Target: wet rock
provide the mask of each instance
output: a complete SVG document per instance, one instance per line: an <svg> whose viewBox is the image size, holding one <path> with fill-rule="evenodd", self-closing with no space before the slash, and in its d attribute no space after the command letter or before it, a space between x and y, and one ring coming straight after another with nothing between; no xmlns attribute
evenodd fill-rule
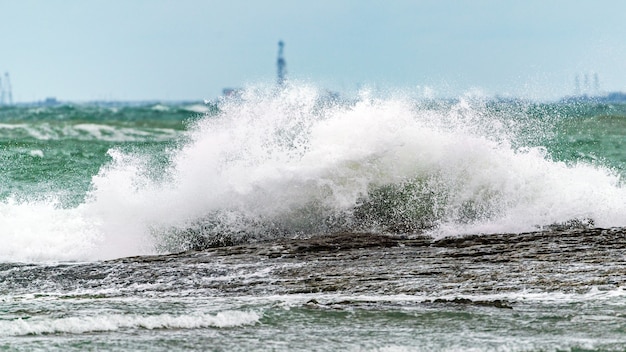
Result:
<svg viewBox="0 0 626 352"><path fill-rule="evenodd" d="M436 299L432 301L433 303L444 304L466 305L475 306L492 307L496 308L509 309L514 309L511 303L505 300L473 300L465 298L455 298L453 299Z"/></svg>
<svg viewBox="0 0 626 352"><path fill-rule="evenodd" d="M38 265L19 265L20 277L12 277L13 267L0 268L0 281L3 290L22 292L39 292L43 289L62 292L78 287L116 286L120 295L140 295L155 291L199 289L206 294L219 296L333 292L348 295L372 294L413 295L429 297L463 297L514 292L587 292L592 289L611 290L626 286L626 231L622 228L569 228L565 230L551 230L512 234L477 235L439 239L378 234L346 233L245 244L172 254L126 258L96 263L63 264L44 268ZM498 308L514 307L514 302L474 302L466 304L492 306ZM448 304L461 304L463 301L453 301Z"/></svg>

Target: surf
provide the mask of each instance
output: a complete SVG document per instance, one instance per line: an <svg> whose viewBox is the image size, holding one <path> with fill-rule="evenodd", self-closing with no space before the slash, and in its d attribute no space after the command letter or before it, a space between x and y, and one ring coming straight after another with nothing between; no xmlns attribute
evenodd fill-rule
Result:
<svg viewBox="0 0 626 352"><path fill-rule="evenodd" d="M154 150L111 148L108 152L109 159L92 178L83 203L66 209L49 203L3 201L3 207L29 218L42 206L55 216L42 220L29 243L17 243L11 251L0 250L0 258L72 258L97 259L202 248L239 243L308 236L344 231L439 236L530 231L557 224L580 224L603 227L625 226L626 194L619 172L607 166L582 160L558 160L548 147L560 133L556 127L561 115L548 113L537 119L529 102L497 103L487 99L465 96L454 100L436 101L397 91L382 95L365 90L350 98L328 97L322 90L305 84L293 84L281 90L256 86L244 89L239 97L219 101L215 109L187 122L186 130L156 156ZM5 212L2 220L19 235L21 229ZM19 250L38 250L37 238L47 238L36 257ZM79 256L65 249L69 243L82 243ZM64 225L67 218L73 219L72 226Z"/></svg>

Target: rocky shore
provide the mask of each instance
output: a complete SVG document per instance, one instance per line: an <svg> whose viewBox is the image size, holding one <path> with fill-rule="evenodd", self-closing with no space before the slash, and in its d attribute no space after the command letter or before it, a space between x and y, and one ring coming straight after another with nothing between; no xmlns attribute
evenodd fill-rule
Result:
<svg viewBox="0 0 626 352"><path fill-rule="evenodd" d="M200 271L193 274L207 278L199 283L222 294L281 294L329 292L423 295L452 296L503 293L522 290L526 292L585 292L593 288L601 290L615 289L626 285L626 230L621 228L563 229L514 234L475 235L456 238L433 239L426 237L414 238L374 234L344 233L308 238L232 246L167 255L127 258L109 262L110 266L123 263L138 269L145 265L194 266Z"/></svg>
<svg viewBox="0 0 626 352"><path fill-rule="evenodd" d="M408 295L422 297L435 303L492 305L501 308L511 307L507 301L493 301L500 293L504 298L518 292L533 293L585 293L594 290L614 290L626 286L626 228L606 229L555 229L530 233L478 235L450 238L407 237L357 233L343 233L300 239L288 239L215 248L172 254L123 258L104 262L72 263L48 265L24 264L3 264L0 268L0 288L12 293L55 292L73 295L86 290L106 296L188 296L199 295L223 297L234 296L254 296L311 293L336 293L350 295ZM482 295L489 296L492 301L466 301L467 296L477 297Z"/></svg>

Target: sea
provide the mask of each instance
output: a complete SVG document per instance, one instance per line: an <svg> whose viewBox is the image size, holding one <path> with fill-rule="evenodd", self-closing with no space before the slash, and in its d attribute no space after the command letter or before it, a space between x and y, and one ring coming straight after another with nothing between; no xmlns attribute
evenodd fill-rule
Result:
<svg viewBox="0 0 626 352"><path fill-rule="evenodd" d="M283 89L255 85L213 101L170 103L71 103L0 106L0 351L626 351L626 198L626 103L579 99L542 102L468 95L438 100L418 92L362 90L344 97L308 84L292 84Z"/></svg>

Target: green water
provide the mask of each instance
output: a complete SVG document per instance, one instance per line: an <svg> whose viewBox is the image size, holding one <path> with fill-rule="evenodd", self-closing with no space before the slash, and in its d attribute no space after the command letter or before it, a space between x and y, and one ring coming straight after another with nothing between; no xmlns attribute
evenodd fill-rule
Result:
<svg viewBox="0 0 626 352"><path fill-rule="evenodd" d="M196 105L188 104L189 110L183 106L142 105L136 106L124 104L109 106L85 105L66 105L50 107L0 107L0 161L2 165L0 198L4 199L10 196L24 198L58 196L65 205L72 206L82 202L90 186L92 176L97 174L101 167L112 160L107 153L110 149L115 148L131 153L135 152L161 159L167 149L176 145L187 125L205 114L190 110L195 106L205 107L208 112L213 107L198 103Z"/></svg>
<svg viewBox="0 0 626 352"><path fill-rule="evenodd" d="M554 139L546 141L546 145L556 160L565 160L571 162L587 162L607 166L614 169L622 175L626 175L626 104L580 104L547 106L547 112L553 116L558 116L555 125L556 134Z"/></svg>

